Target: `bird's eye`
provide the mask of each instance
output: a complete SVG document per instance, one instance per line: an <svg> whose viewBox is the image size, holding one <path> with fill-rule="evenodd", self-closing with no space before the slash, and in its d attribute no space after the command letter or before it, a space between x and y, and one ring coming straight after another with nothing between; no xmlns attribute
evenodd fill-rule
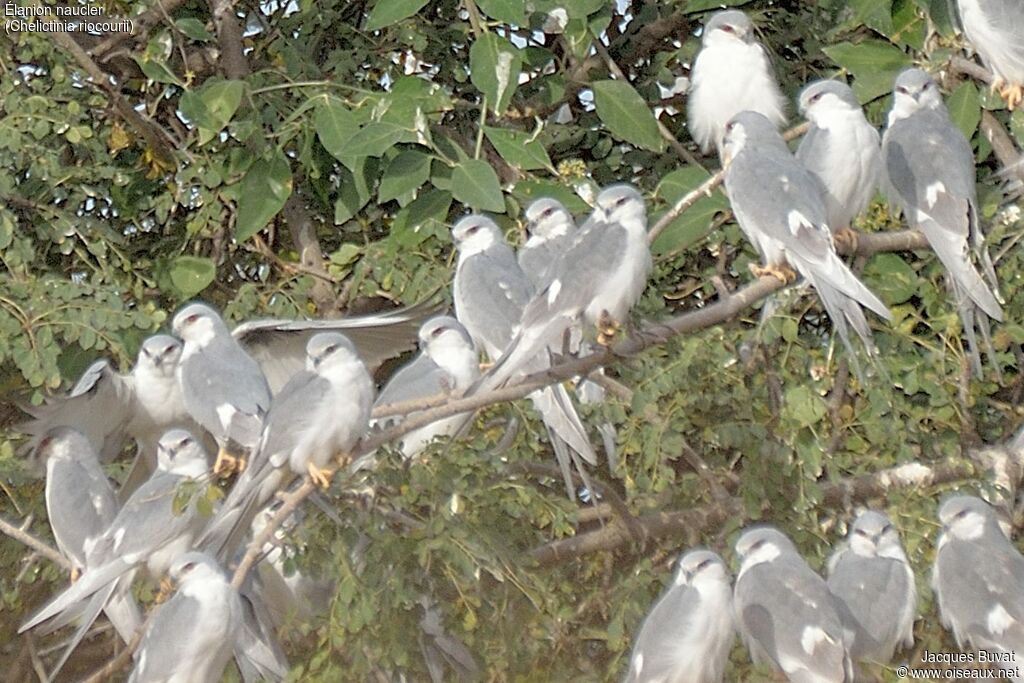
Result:
<svg viewBox="0 0 1024 683"><path fill-rule="evenodd" d="M901 94L907 94L907 91L908 92L906 88L902 86L898 86L895 88L895 92Z"/></svg>
<svg viewBox="0 0 1024 683"><path fill-rule="evenodd" d="M695 567L695 572L699 572L710 566L712 560L706 559L698 564L696 568Z"/></svg>
<svg viewBox="0 0 1024 683"><path fill-rule="evenodd" d="M192 439L189 437L185 437L180 440L177 446L179 450L180 449L188 446L192 443Z"/></svg>
<svg viewBox="0 0 1024 683"><path fill-rule="evenodd" d="M615 202L615 206L621 206L628 202L628 198L626 197L621 197Z"/></svg>
<svg viewBox="0 0 1024 683"><path fill-rule="evenodd" d="M192 324L198 321L201 315L195 313L188 316L184 321L188 324Z"/></svg>
<svg viewBox="0 0 1024 683"><path fill-rule="evenodd" d="M169 354L173 352L177 347L174 345L169 345L164 348L163 354Z"/></svg>
<svg viewBox="0 0 1024 683"><path fill-rule="evenodd" d="M751 546L751 550L756 550L763 546L764 542L763 540L758 540Z"/></svg>
<svg viewBox="0 0 1024 683"><path fill-rule="evenodd" d="M445 328L440 326L433 329L430 334L431 337L434 338L441 336L445 330Z"/></svg>
<svg viewBox="0 0 1024 683"><path fill-rule="evenodd" d="M819 93L814 94L810 99L810 103L814 103L819 101L823 95L824 94L819 92Z"/></svg>
<svg viewBox="0 0 1024 683"><path fill-rule="evenodd" d="M338 344L332 344L328 346L323 350L324 355L330 355L336 352L338 348Z"/></svg>
<svg viewBox="0 0 1024 683"><path fill-rule="evenodd" d="M721 27L721 30L731 34L735 32L735 28L731 25L726 24Z"/></svg>
<svg viewBox="0 0 1024 683"><path fill-rule="evenodd" d="M196 567L196 563L192 562L189 562L181 567L181 573L186 574L192 571Z"/></svg>
<svg viewBox="0 0 1024 683"><path fill-rule="evenodd" d="M54 439L50 436L46 436L39 442L38 447L39 450L43 450L49 447L52 443Z"/></svg>
<svg viewBox="0 0 1024 683"><path fill-rule="evenodd" d="M930 88L932 86L932 82L927 82L923 85L922 90L926 90Z"/></svg>
<svg viewBox="0 0 1024 683"><path fill-rule="evenodd" d="M726 128L725 127L726 132L730 132L734 129L736 125L736 121L731 121L727 123Z"/></svg>
<svg viewBox="0 0 1024 683"><path fill-rule="evenodd" d="M953 517L957 519L964 518L968 513L968 511L965 509L960 511Z"/></svg>

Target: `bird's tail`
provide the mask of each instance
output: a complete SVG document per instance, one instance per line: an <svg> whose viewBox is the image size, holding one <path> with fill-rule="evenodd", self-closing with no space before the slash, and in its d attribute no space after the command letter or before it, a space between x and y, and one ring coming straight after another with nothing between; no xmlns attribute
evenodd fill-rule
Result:
<svg viewBox="0 0 1024 683"><path fill-rule="evenodd" d="M72 610L68 613L78 615L81 610L75 611L75 605L85 600L97 592L116 582L119 577L130 569L131 565L119 558L92 569L88 569L78 580L41 609L18 629L20 633L35 627L67 610ZM66 620L58 619L58 627L67 623L71 620Z"/></svg>
<svg viewBox="0 0 1024 683"><path fill-rule="evenodd" d="M944 230L933 219L925 219L920 222L919 226L939 259L955 282L963 291L988 317L997 321L1003 321L1002 309L996 297L970 260L966 239L950 240L948 231Z"/></svg>

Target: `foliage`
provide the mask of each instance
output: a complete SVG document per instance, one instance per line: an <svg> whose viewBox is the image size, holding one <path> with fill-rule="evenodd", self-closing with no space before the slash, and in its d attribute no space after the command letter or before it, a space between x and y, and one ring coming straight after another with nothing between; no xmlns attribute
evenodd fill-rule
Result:
<svg viewBox="0 0 1024 683"><path fill-rule="evenodd" d="M632 181L650 197L652 219L705 179L717 163L685 164L660 135L656 120L688 148L684 97L668 95L698 49L700 20L720 1L603 3L597 0L366 0L349 2L238 3L232 19L244 28L245 70L227 64L233 43L218 34L206 4L179 1L135 38L75 34L143 123L124 114L107 90L88 80L86 66L44 33L21 33L5 45L0 63L0 383L12 404L69 385L97 354L127 366L145 335L157 330L180 303L197 296L224 308L228 317L316 315L420 300L449 281L452 255L446 226L467 209L490 211L518 242L520 210L534 197L554 194L581 215L596 186ZM930 253L880 254L864 263L864 279L895 313L891 327L873 320L884 368L894 381L838 386L842 354L833 344L827 319L813 297L789 289L762 321L757 310L618 362L612 374L633 392L593 410L619 425L619 464L597 469L637 515L712 504L711 493L685 455L692 448L744 502L749 518L771 520L788 530L814 566L819 568L848 516L820 506L822 483L914 460L929 463L1012 432L1019 408L1023 302L1019 212L1003 211L991 142L977 130L988 111L1024 144L1024 119L983 86L946 70L950 110L978 152L980 190L1009 320L993 333L1003 378L964 378L964 349L941 266ZM312 512L294 533L307 549L296 562L337 581L326 616L290 634L294 681L372 680L377 673L403 671L414 681L428 676L419 649L422 596L442 607L445 629L471 650L490 681L616 680L625 665L630 640L680 548L703 542L726 555L741 518L703 536L688 534L536 568L523 558L534 547L593 527L552 477L526 476L515 464L551 460L531 413L509 446L496 452L502 429L486 427L409 468L389 457L373 476L374 505L342 502L340 527ZM773 56L787 96L816 77L849 76L873 123L882 124L894 73L914 62L937 71L964 47L942 0L823 1L746 4ZM713 276L732 289L745 282L755 256L734 224L720 221L727 200L716 193L677 218L655 243L657 269L637 313L648 320L698 308L716 296ZM927 596L937 490L928 487L881 500L901 528L922 592L919 648L951 650ZM11 643L16 623L64 580L43 561L23 566L24 549L6 538L0 542L0 640ZM14 454L13 405L7 405L8 440L0 444L6 518L36 515L32 530L46 537L40 484ZM898 228L881 202L860 226L868 231ZM737 647L727 679L754 680L745 655ZM592 47L600 39L630 82L618 79ZM105 4L109 14L137 15L148 3ZM482 425L524 407L488 410ZM305 259L312 237L324 258ZM326 275L333 285L327 298L316 288ZM22 662L25 652L10 648L0 655Z"/></svg>

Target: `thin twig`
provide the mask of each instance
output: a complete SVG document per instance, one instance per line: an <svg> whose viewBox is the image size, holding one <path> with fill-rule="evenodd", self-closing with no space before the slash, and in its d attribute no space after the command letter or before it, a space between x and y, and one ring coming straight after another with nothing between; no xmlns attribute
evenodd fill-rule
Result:
<svg viewBox="0 0 1024 683"><path fill-rule="evenodd" d="M67 571L71 571L73 567L71 563L56 550L23 529L14 525L0 517L0 532L20 542L51 561Z"/></svg>

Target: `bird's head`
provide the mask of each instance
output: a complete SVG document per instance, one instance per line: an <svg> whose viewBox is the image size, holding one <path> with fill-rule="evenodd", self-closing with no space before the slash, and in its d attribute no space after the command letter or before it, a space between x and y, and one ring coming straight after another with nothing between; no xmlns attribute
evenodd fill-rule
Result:
<svg viewBox="0 0 1024 683"><path fill-rule="evenodd" d="M419 348L429 354L434 350L444 347L456 347L474 350L474 344L468 332L462 324L454 318L449 316L437 316L426 321L421 327L418 334Z"/></svg>
<svg viewBox="0 0 1024 683"><path fill-rule="evenodd" d="M702 36L702 46L744 43L748 44L755 42L756 38L753 25L749 18L746 14L739 10L725 10L716 13L706 22Z"/></svg>
<svg viewBox="0 0 1024 683"><path fill-rule="evenodd" d="M199 478L207 473L209 466L206 452L202 444L188 431L181 429L172 429L163 434L157 443L157 462L160 470L174 474L191 478Z"/></svg>
<svg viewBox="0 0 1024 683"><path fill-rule="evenodd" d="M928 73L918 68L911 68L900 73L895 80L894 89L894 103L890 119L897 120L902 119L922 110L944 108L942 97L936 82Z"/></svg>
<svg viewBox="0 0 1024 683"><path fill-rule="evenodd" d="M463 257L485 251L495 244L500 243L503 239L502 233L495 222L488 217L476 214L472 214L461 219L455 223L451 230L453 241L458 251Z"/></svg>
<svg viewBox="0 0 1024 683"><path fill-rule="evenodd" d="M227 329L219 314L213 308L201 303L192 303L181 309L174 317L172 323L173 332L186 343L202 347L207 345L214 337L221 333L227 334Z"/></svg>
<svg viewBox="0 0 1024 683"><path fill-rule="evenodd" d="M213 558L202 552L192 551L179 556L171 565L168 571L168 575L172 582L184 590L192 582L212 579L224 582L228 579L223 570Z"/></svg>
<svg viewBox="0 0 1024 683"><path fill-rule="evenodd" d="M524 214L528 233L532 239L538 239L542 241L565 235L575 229L575 223L573 217L561 202L552 198L541 198L531 203L527 208Z"/></svg>
<svg viewBox="0 0 1024 683"><path fill-rule="evenodd" d="M727 166L747 145L760 144L785 144L774 125L762 114L752 111L743 111L732 117L725 126L722 145L723 163Z"/></svg>
<svg viewBox="0 0 1024 683"><path fill-rule="evenodd" d="M157 374L165 376L173 376L182 352L182 346L180 341L168 335L154 335L144 341L137 357L137 366L153 371Z"/></svg>
<svg viewBox="0 0 1024 683"><path fill-rule="evenodd" d="M961 496L951 497L940 505L938 516L945 533L954 538L961 540L971 540L980 537L988 524L997 524L992 508L982 499L972 496Z"/></svg>
<svg viewBox="0 0 1024 683"><path fill-rule="evenodd" d="M737 540L735 544L736 554L741 564L741 571L744 571L755 565L773 561L784 553L797 553L796 548L789 539L779 530L770 526L757 526L744 531Z"/></svg>
<svg viewBox="0 0 1024 683"><path fill-rule="evenodd" d="M702 549L696 549L684 553L678 560L676 577L673 583L677 586L685 585L699 588L703 586L724 583L728 584L729 580L728 570L722 559L714 552Z"/></svg>
<svg viewBox="0 0 1024 683"><path fill-rule="evenodd" d="M82 433L72 427L64 426L57 426L47 431L37 444L33 453L33 459L38 463L45 463L51 459L78 460L88 458L96 460L97 456L92 445Z"/></svg>
<svg viewBox="0 0 1024 683"><path fill-rule="evenodd" d="M865 511L858 516L851 525L848 536L849 546L852 552L859 556L866 557L884 557L892 559L900 559L904 558L898 532L886 515L873 511Z"/></svg>
<svg viewBox="0 0 1024 683"><path fill-rule="evenodd" d="M835 80L821 80L810 84L802 91L799 97L799 111L808 121L817 122L819 118L832 112L844 112L859 109L860 105L851 88L845 83Z"/></svg>
<svg viewBox="0 0 1024 683"><path fill-rule="evenodd" d="M647 218L645 202L640 192L633 186L626 184L619 184L607 187L598 194L596 201L596 209L599 213L599 218L602 222L626 224L639 222L646 229Z"/></svg>
<svg viewBox="0 0 1024 683"><path fill-rule="evenodd" d="M306 347L306 370L323 375L338 369L364 365L355 347L350 340L341 333L333 332L318 333L310 338Z"/></svg>

